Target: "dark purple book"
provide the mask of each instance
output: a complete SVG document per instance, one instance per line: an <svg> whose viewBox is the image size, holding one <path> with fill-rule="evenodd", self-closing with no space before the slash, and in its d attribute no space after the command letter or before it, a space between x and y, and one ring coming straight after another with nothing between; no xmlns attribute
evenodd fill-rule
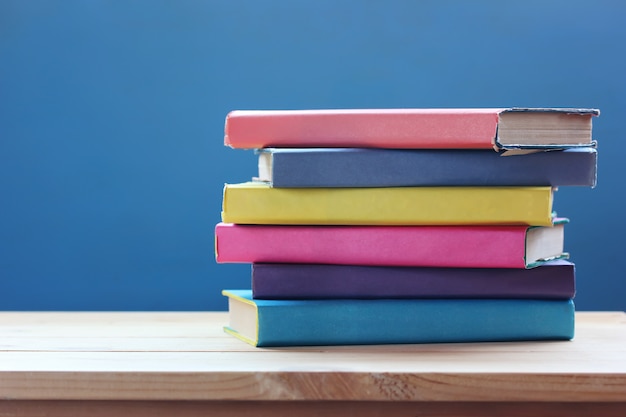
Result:
<svg viewBox="0 0 626 417"><path fill-rule="evenodd" d="M575 294L575 264L564 260L554 260L531 269L501 268L447 268L425 267L389 267L312 264L265 264L261 263L252 265L252 287L253 297L259 299L299 299L354 298L366 299L379 298L508 298L539 299L572 299Z"/></svg>

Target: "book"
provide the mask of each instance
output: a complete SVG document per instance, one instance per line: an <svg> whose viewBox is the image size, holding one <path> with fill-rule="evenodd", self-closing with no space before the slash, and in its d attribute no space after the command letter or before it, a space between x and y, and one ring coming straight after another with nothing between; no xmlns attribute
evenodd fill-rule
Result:
<svg viewBox="0 0 626 417"><path fill-rule="evenodd" d="M336 226L266 225L245 225L218 223L215 228L215 253L217 263L300 263L387 266L406 266L476 268L530 268L549 260L569 257L564 250L564 229L567 219L557 218L553 227L505 226Z"/></svg>
<svg viewBox="0 0 626 417"><path fill-rule="evenodd" d="M244 224L371 225L463 225L471 224L510 225L514 224L537 225L552 225L553 188L549 187L394 187L368 188L275 188L260 182L249 182L237 184L226 184L224 188L222 222Z"/></svg>
<svg viewBox="0 0 626 417"><path fill-rule="evenodd" d="M386 149L364 148L266 148L258 151L258 180L267 182L274 187L290 188L313 187L381 187L424 186L595 186L597 174L597 149L590 147L536 152L521 155L507 156L488 150L448 149Z"/></svg>
<svg viewBox="0 0 626 417"><path fill-rule="evenodd" d="M224 144L233 148L249 149L275 147L290 147L294 148L315 147L433 148L465 148L503 150L561 148L580 146L593 146L592 131L592 117L599 115L598 109L558 108L504 108L478 109L331 109L309 110L234 110L226 116Z"/></svg>
<svg viewBox="0 0 626 417"><path fill-rule="evenodd" d="M498 298L570 299L575 297L575 265L565 260L554 260L530 269L504 268L471 268L415 267L273 263L256 263L252 264L251 283L253 299L318 299L351 298L363 299L386 298Z"/></svg>
<svg viewBox="0 0 626 417"><path fill-rule="evenodd" d="M221 293L228 298L229 324L223 329L228 333L254 346L356 345L378 344L482 342L542 340L568 340L574 337L574 305L572 300L460 299L433 299L317 300L260 300L251 298L251 290L225 290Z"/></svg>

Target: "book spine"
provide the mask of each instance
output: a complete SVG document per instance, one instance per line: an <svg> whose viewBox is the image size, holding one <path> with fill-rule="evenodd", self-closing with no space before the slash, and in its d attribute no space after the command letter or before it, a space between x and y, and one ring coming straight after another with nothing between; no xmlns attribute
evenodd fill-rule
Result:
<svg viewBox="0 0 626 417"><path fill-rule="evenodd" d="M562 260L558 260L530 269L494 268L383 267L352 265L302 264L252 264L252 290L254 298L263 299L310 299L355 298L364 299L387 298L524 298L547 299L569 299L575 296L575 264Z"/></svg>
<svg viewBox="0 0 626 417"><path fill-rule="evenodd" d="M224 144L230 147L248 149L274 147L363 147L388 148L461 148L494 149L495 139L499 113L504 109L398 109L396 110L313 110L291 111L232 111L226 116Z"/></svg>
<svg viewBox="0 0 626 417"><path fill-rule="evenodd" d="M272 157L272 187L384 187L419 186L596 186L597 152L592 148L579 148L504 157L497 153L487 150L426 150L372 149L341 148L337 149L310 149L268 150Z"/></svg>
<svg viewBox="0 0 626 417"><path fill-rule="evenodd" d="M246 183L242 184L227 184L224 189L222 222L244 224L375 225L526 225L547 226L552 225L552 187L400 187L378 188L272 188L265 184Z"/></svg>
<svg viewBox="0 0 626 417"><path fill-rule="evenodd" d="M243 225L220 223L215 227L216 243L216 262L221 263L283 263L391 266L418 266L474 268L478 267L495 268L525 268L526 226L410 226L404 227L382 226L291 226Z"/></svg>
<svg viewBox="0 0 626 417"><path fill-rule="evenodd" d="M570 340L574 333L574 307L572 301L532 300L336 300L329 300L317 305L301 305L290 308L268 308L259 313L259 333L258 346L319 345L429 343L492 342L541 340Z"/></svg>

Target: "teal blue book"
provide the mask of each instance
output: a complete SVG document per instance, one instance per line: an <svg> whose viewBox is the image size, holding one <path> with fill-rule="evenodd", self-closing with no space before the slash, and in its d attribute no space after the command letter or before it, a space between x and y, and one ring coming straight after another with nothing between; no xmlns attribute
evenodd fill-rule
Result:
<svg viewBox="0 0 626 417"><path fill-rule="evenodd" d="M223 329L228 333L254 346L265 347L323 345L355 345L523 341L550 340L571 340L574 335L574 305L572 300L498 299L344 299L300 300L267 300L253 299L251 290L225 290L221 293L229 298L229 324Z"/></svg>

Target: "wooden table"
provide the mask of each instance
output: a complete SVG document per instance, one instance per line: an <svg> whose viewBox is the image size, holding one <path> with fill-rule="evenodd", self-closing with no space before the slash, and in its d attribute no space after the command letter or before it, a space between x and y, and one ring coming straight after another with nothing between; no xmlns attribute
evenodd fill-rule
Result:
<svg viewBox="0 0 626 417"><path fill-rule="evenodd" d="M257 416L312 416L338 414L349 416L626 416L626 315L622 312L577 313L576 338L569 342L545 342L286 348L254 348L224 334L221 327L227 322L226 313L16 313L0 313L0 416L63 416L74 415L105 416L198 416L202 415Z"/></svg>

